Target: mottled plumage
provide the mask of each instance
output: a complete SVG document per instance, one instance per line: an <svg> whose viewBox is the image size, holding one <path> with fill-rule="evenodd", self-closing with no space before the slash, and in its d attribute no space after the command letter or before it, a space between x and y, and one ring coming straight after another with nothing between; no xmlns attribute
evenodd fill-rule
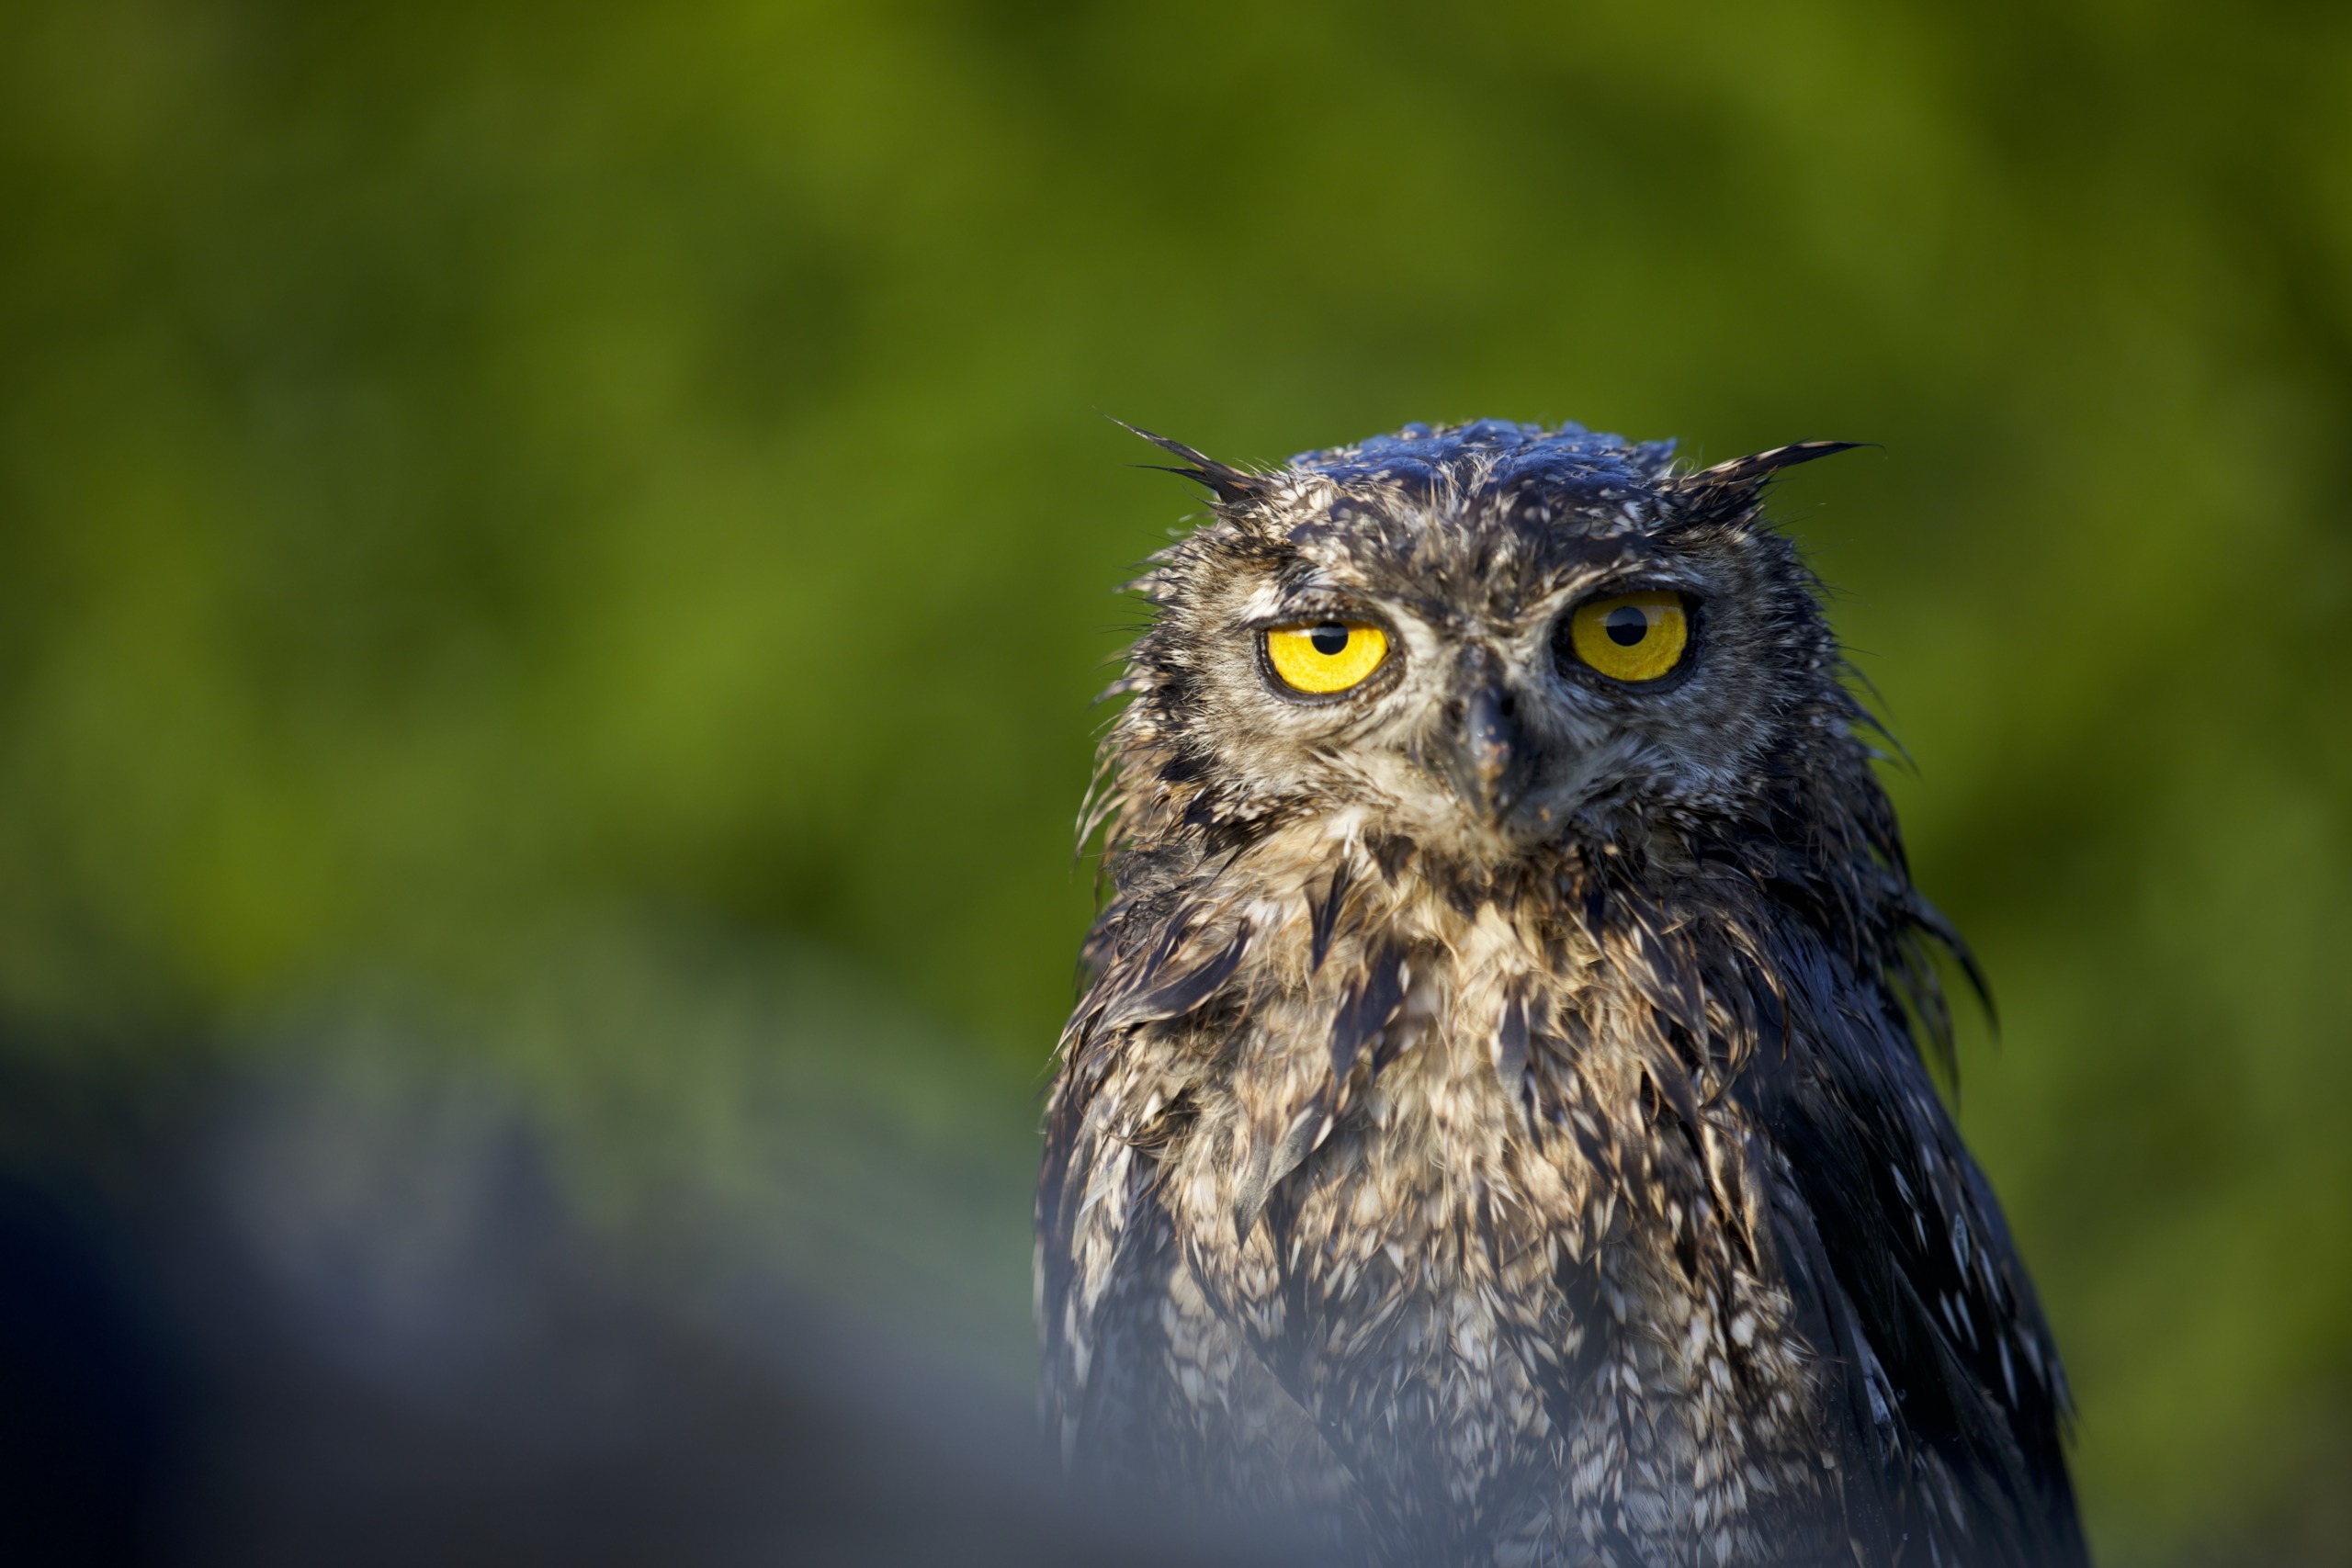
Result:
<svg viewBox="0 0 2352 1568"><path fill-rule="evenodd" d="M1391 1564L2075 1564L2086 1561L2060 1444L2067 1397L2052 1345L1995 1201L1936 1094L1919 1047L1949 1047L1930 949L1958 943L1909 883L1898 831L1811 578L1758 506L1774 471L1839 447L1790 446L1697 472L1677 471L1668 444L1489 422L1400 433L1247 474L1162 440L1215 494L1214 517L1159 556L1138 587L1156 613L1129 658L1091 827L1106 821L1109 900L1086 948L1090 982L1062 1040L1037 1210L1047 1422L1080 1478L1167 1490L1220 1509L1306 1516L1356 1554ZM1687 609L1688 643L1671 673L1634 684L1578 662L1565 628L1580 605L1638 590ZM1307 695L1269 665L1270 628L1352 626L1389 651L1360 686Z"/></svg>

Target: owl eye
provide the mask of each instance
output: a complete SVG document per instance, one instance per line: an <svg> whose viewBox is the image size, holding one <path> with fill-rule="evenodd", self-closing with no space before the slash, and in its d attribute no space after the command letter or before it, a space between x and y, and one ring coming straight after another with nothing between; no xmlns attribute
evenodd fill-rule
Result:
<svg viewBox="0 0 2352 1568"><path fill-rule="evenodd" d="M1619 682L1640 682L1657 680L1675 669L1684 654L1689 637L1688 617L1682 595L1670 592L1640 592L1594 600L1576 608L1569 627L1572 649L1583 664Z"/></svg>
<svg viewBox="0 0 2352 1568"><path fill-rule="evenodd" d="M1381 666L1387 652L1387 639L1381 627L1364 623L1327 622L1268 629L1264 634L1264 653L1276 676L1287 686L1301 694L1324 696L1355 688Z"/></svg>

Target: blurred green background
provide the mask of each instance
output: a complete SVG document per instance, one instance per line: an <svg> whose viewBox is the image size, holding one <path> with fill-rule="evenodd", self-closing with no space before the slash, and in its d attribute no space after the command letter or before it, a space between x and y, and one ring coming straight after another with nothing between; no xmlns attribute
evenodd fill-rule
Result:
<svg viewBox="0 0 2352 1568"><path fill-rule="evenodd" d="M1779 506L1838 592L1833 612L1917 766L1893 775L1924 883L1978 946L2001 1003L2001 1041L1969 1021L1962 1122L2007 1200L2076 1379L2081 1490L2107 1562L2352 1561L2352 9L2321 5L1774 2L1670 6L990 4L17 3L0 52L0 998L11 1053L110 1093L285 1045L285 1021L389 990L453 1024L397 1048L483 1062L570 1138L571 1179L610 1208L681 1171L755 1169L763 1135L710 1038L709 943L752 952L771 990L825 989L823 1043L925 1137L983 1144L1012 1193L1091 894L1069 842L1105 671L1136 612L1108 592L1194 504L1105 413L1252 462L1427 418L1572 418L1712 459L1803 437L1883 443L1784 484ZM972 1277L1016 1358L1025 1267L1017 1196L989 1213L1011 1255ZM943 1043L861 1061L860 1010Z"/></svg>

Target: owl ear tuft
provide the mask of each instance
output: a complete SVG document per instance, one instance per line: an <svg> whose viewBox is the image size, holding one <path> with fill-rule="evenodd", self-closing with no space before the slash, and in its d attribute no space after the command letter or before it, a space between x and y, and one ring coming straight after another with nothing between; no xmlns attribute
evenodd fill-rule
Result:
<svg viewBox="0 0 2352 1568"><path fill-rule="evenodd" d="M1205 486L1221 503L1229 504L1257 499L1266 493L1268 479L1217 461L1180 442L1113 419L1113 423L1183 460L1190 466L1138 465L1158 471L1169 472Z"/></svg>
<svg viewBox="0 0 2352 1568"><path fill-rule="evenodd" d="M1781 470L1874 443L1816 441L1792 444L1736 458L1710 468L1668 479L1662 487L1679 500L1688 521L1717 520L1752 509L1765 487Z"/></svg>

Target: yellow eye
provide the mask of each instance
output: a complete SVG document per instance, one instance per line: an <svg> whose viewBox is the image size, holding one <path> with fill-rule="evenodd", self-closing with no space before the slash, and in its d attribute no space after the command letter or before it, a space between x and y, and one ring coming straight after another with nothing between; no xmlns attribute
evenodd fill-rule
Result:
<svg viewBox="0 0 2352 1568"><path fill-rule="evenodd" d="M1302 694L1329 694L1350 690L1369 677L1384 661L1387 649L1386 636L1378 626L1362 623L1328 623L1270 629L1263 635L1268 661L1283 682Z"/></svg>
<svg viewBox="0 0 2352 1568"><path fill-rule="evenodd" d="M1669 592L1643 592L1605 598L1578 606L1573 613L1570 628L1573 649L1584 663L1603 674L1623 682L1638 682L1657 680L1673 670L1682 658L1688 640L1688 622L1682 596Z"/></svg>

